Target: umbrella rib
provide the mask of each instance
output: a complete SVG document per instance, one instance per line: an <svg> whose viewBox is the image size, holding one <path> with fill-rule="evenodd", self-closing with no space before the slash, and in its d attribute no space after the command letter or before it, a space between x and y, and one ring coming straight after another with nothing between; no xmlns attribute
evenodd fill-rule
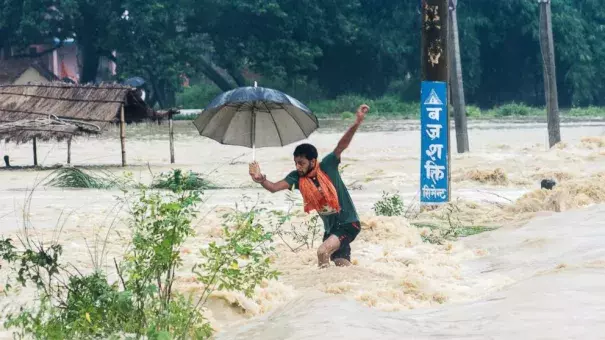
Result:
<svg viewBox="0 0 605 340"><path fill-rule="evenodd" d="M222 136L220 144L224 144L224 140L227 135L227 133L234 119L235 114L234 114L229 121L229 122L226 129L225 130L224 134L223 132L223 138ZM238 111L234 112L237 113L237 112Z"/></svg>
<svg viewBox="0 0 605 340"><path fill-rule="evenodd" d="M217 112L212 113L210 117L206 123L204 127L200 133L201 136L207 129L210 125L213 119L218 118L220 111L215 111Z"/></svg>
<svg viewBox="0 0 605 340"><path fill-rule="evenodd" d="M283 146L283 140L281 136L281 134L278 127L274 117L272 113L270 112L269 114L271 117L276 129L278 136L279 137L281 146Z"/></svg>
<svg viewBox="0 0 605 340"><path fill-rule="evenodd" d="M299 127L304 135L305 135L305 138L308 138L308 136L305 131L303 127L300 124L293 114L288 111L286 106L284 105L282 106L284 110L285 111L289 114Z"/></svg>
<svg viewBox="0 0 605 340"><path fill-rule="evenodd" d="M268 113L271 114L271 109L268 107L267 102L264 101L262 102L266 108Z"/></svg>

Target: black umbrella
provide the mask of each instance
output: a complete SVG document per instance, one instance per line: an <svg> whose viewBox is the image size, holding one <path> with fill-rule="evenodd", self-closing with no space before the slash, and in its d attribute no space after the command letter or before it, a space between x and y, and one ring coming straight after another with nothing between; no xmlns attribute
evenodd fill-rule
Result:
<svg viewBox="0 0 605 340"><path fill-rule="evenodd" d="M123 83L123 84L134 87L139 87L145 84L145 80L142 78L137 76L126 79Z"/></svg>
<svg viewBox="0 0 605 340"><path fill-rule="evenodd" d="M318 119L306 106L294 98L284 93L274 89L259 87L255 83L254 87L242 87L222 93L214 99L193 122L201 135L215 140L222 144L244 146L253 148L253 159L255 159L255 147L266 147L283 146L306 138L319 127Z"/></svg>

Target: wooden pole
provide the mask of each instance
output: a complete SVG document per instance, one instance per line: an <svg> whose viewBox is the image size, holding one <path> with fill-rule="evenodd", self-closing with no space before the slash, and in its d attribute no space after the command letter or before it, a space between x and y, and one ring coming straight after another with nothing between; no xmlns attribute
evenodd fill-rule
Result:
<svg viewBox="0 0 605 340"><path fill-rule="evenodd" d="M174 138L173 119L173 114L169 112L169 132L170 152L170 160L171 164L175 164L174 147Z"/></svg>
<svg viewBox="0 0 605 340"><path fill-rule="evenodd" d="M547 112L547 126L549 138L549 147L552 147L561 141L560 128L560 123L556 77L554 47L551 18L551 5L550 0L538 0L540 11L540 38L541 52L543 60L545 97Z"/></svg>
<svg viewBox="0 0 605 340"><path fill-rule="evenodd" d="M464 153L470 151L469 144L467 122L463 83L463 79L460 54L457 15L457 0L450 0L449 13L449 41L448 46L450 49L448 52L450 56L450 61L452 65L451 69L451 98L454 109L454 113L457 149L457 153Z"/></svg>
<svg viewBox="0 0 605 340"><path fill-rule="evenodd" d="M124 104L121 105L120 118L120 139L121 143L122 163L122 167L126 166L126 159L125 138L126 137L125 130L125 121Z"/></svg>
<svg viewBox="0 0 605 340"><path fill-rule="evenodd" d="M33 158L34 166L38 166L37 155L37 141L36 137L33 137Z"/></svg>
<svg viewBox="0 0 605 340"><path fill-rule="evenodd" d="M71 147L72 137L69 137L67 141L67 164L71 164Z"/></svg>

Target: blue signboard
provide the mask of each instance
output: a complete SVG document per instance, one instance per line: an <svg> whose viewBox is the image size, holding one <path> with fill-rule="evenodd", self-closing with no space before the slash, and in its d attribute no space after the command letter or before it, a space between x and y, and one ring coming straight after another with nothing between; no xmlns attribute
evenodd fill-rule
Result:
<svg viewBox="0 0 605 340"><path fill-rule="evenodd" d="M449 202L450 198L449 181L449 149L448 145L449 141L449 136L447 88L447 83L443 82L429 81L423 81L421 85L421 99L420 106L421 114L420 118L421 148L420 190L421 204L437 204Z"/></svg>

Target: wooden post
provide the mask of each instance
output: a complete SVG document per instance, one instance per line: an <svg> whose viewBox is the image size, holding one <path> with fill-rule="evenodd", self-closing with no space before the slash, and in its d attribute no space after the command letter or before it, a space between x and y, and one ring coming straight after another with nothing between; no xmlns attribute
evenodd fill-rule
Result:
<svg viewBox="0 0 605 340"><path fill-rule="evenodd" d="M174 140L173 121L173 115L171 111L169 114L169 133L170 153L170 160L171 164L175 164L174 147Z"/></svg>
<svg viewBox="0 0 605 340"><path fill-rule="evenodd" d="M467 121L463 83L463 79L460 54L457 15L457 0L450 0L449 15L449 41L448 45L450 49L447 53L450 55L451 71L450 77L452 103L454 108L454 113L457 149L458 154L470 151L469 145Z"/></svg>
<svg viewBox="0 0 605 340"><path fill-rule="evenodd" d="M547 110L547 121L549 140L549 147L552 147L561 141L560 128L560 121L558 103L558 97L556 79L554 47L551 19L551 5L550 0L538 0L540 11L540 43L543 62L543 70L545 94L545 99Z"/></svg>
<svg viewBox="0 0 605 340"><path fill-rule="evenodd" d="M122 163L122 167L126 166L126 159L125 138L126 136L125 131L125 121L124 104L121 105L120 118L120 137L121 145Z"/></svg>
<svg viewBox="0 0 605 340"><path fill-rule="evenodd" d="M34 166L38 166L37 155L37 141L36 137L33 137L33 158Z"/></svg>
<svg viewBox="0 0 605 340"><path fill-rule="evenodd" d="M67 164L71 164L71 147L72 137L69 137L67 141Z"/></svg>

